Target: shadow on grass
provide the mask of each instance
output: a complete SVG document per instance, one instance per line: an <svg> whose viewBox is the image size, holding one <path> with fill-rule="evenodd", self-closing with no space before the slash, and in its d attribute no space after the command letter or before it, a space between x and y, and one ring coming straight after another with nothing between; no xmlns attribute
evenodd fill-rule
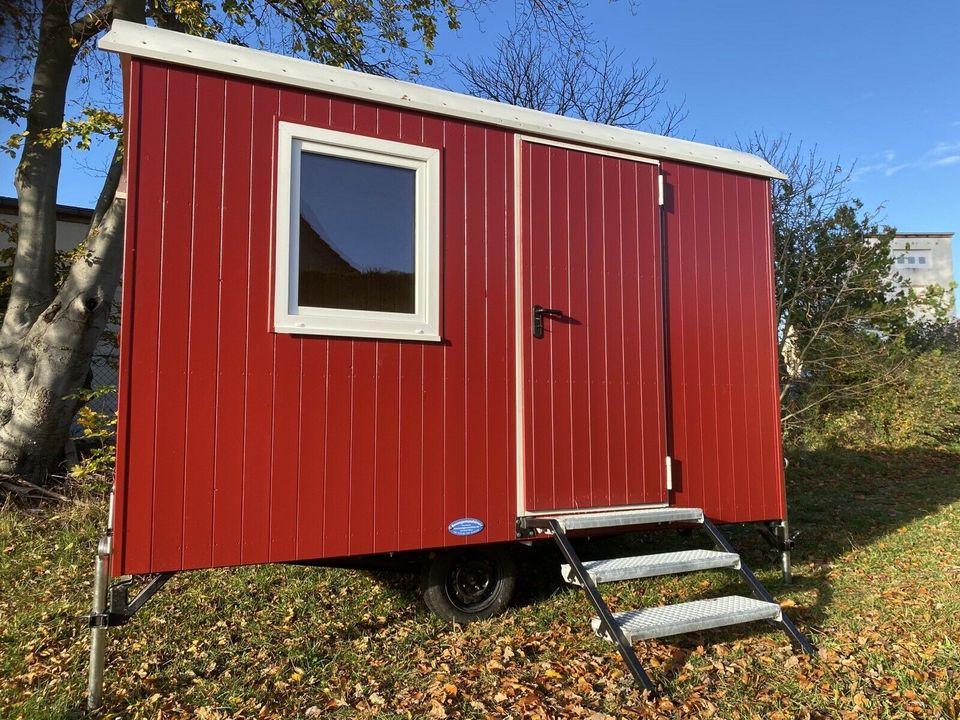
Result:
<svg viewBox="0 0 960 720"><path fill-rule="evenodd" d="M835 448L789 455L788 492L792 525L802 532L795 555L799 567L794 590L816 600L787 610L803 630L815 633L826 617L835 594L830 570L850 549L867 546L960 499L960 452L917 449L859 451ZM560 557L552 541L537 542L521 554L520 581L515 605L528 623L549 632L553 623L572 626L575 632L588 635L591 610L579 590L563 584L559 573ZM325 632L336 635L334 642L317 635L318 647L308 653L311 668L343 661L338 653L358 637L374 637L383 624L376 615L400 616L407 624L435 624L431 631L409 641L418 644L434 630L439 635L446 632L442 623L431 619L419 599L417 576L374 576L399 598L389 603L393 610L374 610L363 602L349 603L357 609ZM619 608L688 600L700 595L750 594L736 573L712 572L684 584L669 579L603 587L606 597L622 596ZM672 531L576 540L577 549L585 559L709 546L709 540L700 532L688 537ZM653 678L668 688L675 686L680 670L699 645L751 638L761 626L750 625L669 639L666 647L656 648L661 662ZM280 568L261 575L245 569L242 582L227 586L228 593L198 604L184 597L189 612L218 615L239 598L250 605L248 619L256 626L263 601L279 584ZM727 527L733 543L777 597L786 593L779 581L777 554L771 552L752 527ZM115 711L160 691L166 696L185 694L193 679L179 665L156 674L155 685L133 683L128 695L113 697ZM300 599L313 588L312 576L304 569L290 581L282 601L261 612L264 617L290 606L302 606ZM282 642L288 630L268 624L263 634L241 629L230 629L230 643ZM83 713L34 707L32 717L78 717ZM164 663L174 658L192 668L190 656L167 649ZM203 678L212 684L232 665L224 663ZM305 612L320 612L340 599L333 597L317 606L307 604ZM534 646L524 653L534 663L540 651ZM144 627L135 631L143 638L158 632ZM545 602L562 592L561 602ZM642 659L651 648L638 647ZM709 575L708 587L698 582ZM166 594L180 592L175 585ZM223 587L213 582L209 588Z"/></svg>
<svg viewBox="0 0 960 720"><path fill-rule="evenodd" d="M791 529L800 532L793 560L803 568L794 573L794 589L817 588L820 599L815 606L803 609L805 618L816 625L829 603L830 589L825 572L811 577L806 567L831 564L852 548L864 546L908 524L960 499L960 451L914 448L897 450L832 448L814 451L790 452L787 487ZM711 546L703 532L666 530L615 536L574 538L574 545L583 560ZM518 555L520 579L514 606L533 606L561 592L581 592L563 582L559 568L563 560L555 545L547 539L533 542ZM784 589L779 579L779 554L769 548L752 524L722 527L754 571L763 572L772 592ZM416 577L376 572L376 579L415 602L419 588ZM734 593L747 591L735 573L726 573L732 582L713 587Z"/></svg>
<svg viewBox="0 0 960 720"><path fill-rule="evenodd" d="M813 451L790 451L787 488L791 528L800 533L794 554L795 570L792 592L814 591L816 602L786 611L806 630L815 630L823 623L834 594L829 576L836 561L852 549L865 546L960 499L960 451L917 448L855 450L843 448L830 448ZM702 531L688 535L674 530L594 539L582 538L574 541L583 560L711 546L709 539ZM526 553L523 588L518 588L517 605L533 606L560 592L581 592L564 584L559 571L561 557L551 542L538 542ZM752 570L761 574L775 597L786 592L779 573L779 554L769 548L753 526L727 526L723 528ZM729 641L752 633L756 625L693 634L670 641L680 650L702 644L705 637ZM702 597L730 594L750 595L747 587L736 573L714 572L714 579ZM618 593L601 588L607 598Z"/></svg>

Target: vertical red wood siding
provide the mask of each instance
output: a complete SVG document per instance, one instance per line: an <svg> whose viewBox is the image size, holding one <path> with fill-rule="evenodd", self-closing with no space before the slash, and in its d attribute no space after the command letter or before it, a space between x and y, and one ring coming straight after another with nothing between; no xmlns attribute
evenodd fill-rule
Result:
<svg viewBox="0 0 960 720"><path fill-rule="evenodd" d="M134 59L128 87L129 197L124 277L115 573L122 574L339 556L514 539L516 509L514 372L513 135L498 129ZM277 123L279 119L438 148L443 152L442 344L305 337L271 333ZM464 540L449 534L446 525L461 517L478 517L486 523L484 532Z"/></svg>
<svg viewBox="0 0 960 720"><path fill-rule="evenodd" d="M769 180L723 171L668 162L662 165L666 189L664 219L667 289L668 399L674 482L671 504L703 508L709 517L730 523L784 518L785 504L779 414Z"/></svg>

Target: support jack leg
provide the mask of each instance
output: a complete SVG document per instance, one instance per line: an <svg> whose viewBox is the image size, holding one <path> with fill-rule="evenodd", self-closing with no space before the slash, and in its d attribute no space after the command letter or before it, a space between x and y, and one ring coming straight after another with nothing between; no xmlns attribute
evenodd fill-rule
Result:
<svg viewBox="0 0 960 720"><path fill-rule="evenodd" d="M91 636L87 708L92 711L100 708L102 697L105 661L106 635L108 628L127 624L136 613L173 576L174 572L165 572L154 576L133 599L129 601L129 588L132 583L132 577L119 578L111 585L109 571L112 549L113 498L111 494L107 532L98 544L91 611L88 620Z"/></svg>
<svg viewBox="0 0 960 720"><path fill-rule="evenodd" d="M87 706L89 710L96 710L102 702L102 695L107 625L95 625L91 624L90 661L89 665ZM107 612L107 599L109 579L109 563L112 539L109 533L101 539L98 548L95 570L91 619L104 616Z"/></svg>

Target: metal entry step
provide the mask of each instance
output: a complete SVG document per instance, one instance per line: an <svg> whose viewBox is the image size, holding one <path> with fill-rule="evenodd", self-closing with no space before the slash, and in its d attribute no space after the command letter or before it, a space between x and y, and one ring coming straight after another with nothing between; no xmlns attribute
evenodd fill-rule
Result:
<svg viewBox="0 0 960 720"><path fill-rule="evenodd" d="M678 508L647 508L608 512L519 517L518 529L536 529L552 536L566 561L563 571L568 580L582 587L598 616L592 620L594 632L614 643L634 679L651 695L656 695L657 688L643 668L632 646L634 641L668 636L760 620L774 621L807 654L815 654L815 648L793 623L739 555L728 539L700 509ZM731 596L672 605L612 613L596 585L601 582L717 567L735 567L756 598ZM628 528L661 523L694 523L713 540L715 551L702 549L627 558L582 562L566 531L599 528Z"/></svg>
<svg viewBox="0 0 960 720"><path fill-rule="evenodd" d="M586 561L582 563L588 574L595 583L603 583L721 568L739 569L741 561L738 554L704 549L695 549L676 552L662 553L631 557ZM569 584L580 585L578 577L569 564L563 564L561 570L564 578Z"/></svg>
<svg viewBox="0 0 960 720"><path fill-rule="evenodd" d="M613 529L665 523L692 523L701 524L703 520L703 510L696 508L661 507L663 508L639 508L635 509L584 513L559 513L547 516L525 516L519 520L525 528L538 528L545 529L550 527L551 522L556 522L564 532L574 532L595 529Z"/></svg>
<svg viewBox="0 0 960 720"><path fill-rule="evenodd" d="M700 600L673 605L640 609L617 613L612 616L629 642L664 637L760 620L782 621L782 611L777 603L739 596L729 596L712 599ZM593 618L592 623L593 630L603 637L607 635L600 630L601 623L599 618Z"/></svg>

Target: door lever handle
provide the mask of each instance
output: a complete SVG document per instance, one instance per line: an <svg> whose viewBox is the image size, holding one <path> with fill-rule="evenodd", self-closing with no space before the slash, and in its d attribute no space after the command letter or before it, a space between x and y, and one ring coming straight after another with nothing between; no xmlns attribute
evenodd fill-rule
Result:
<svg viewBox="0 0 960 720"><path fill-rule="evenodd" d="M544 337L544 324L543 320L544 316L562 318L564 314L561 310L542 307L540 304L535 304L532 309L532 315L533 319L532 326L534 338L540 339Z"/></svg>

